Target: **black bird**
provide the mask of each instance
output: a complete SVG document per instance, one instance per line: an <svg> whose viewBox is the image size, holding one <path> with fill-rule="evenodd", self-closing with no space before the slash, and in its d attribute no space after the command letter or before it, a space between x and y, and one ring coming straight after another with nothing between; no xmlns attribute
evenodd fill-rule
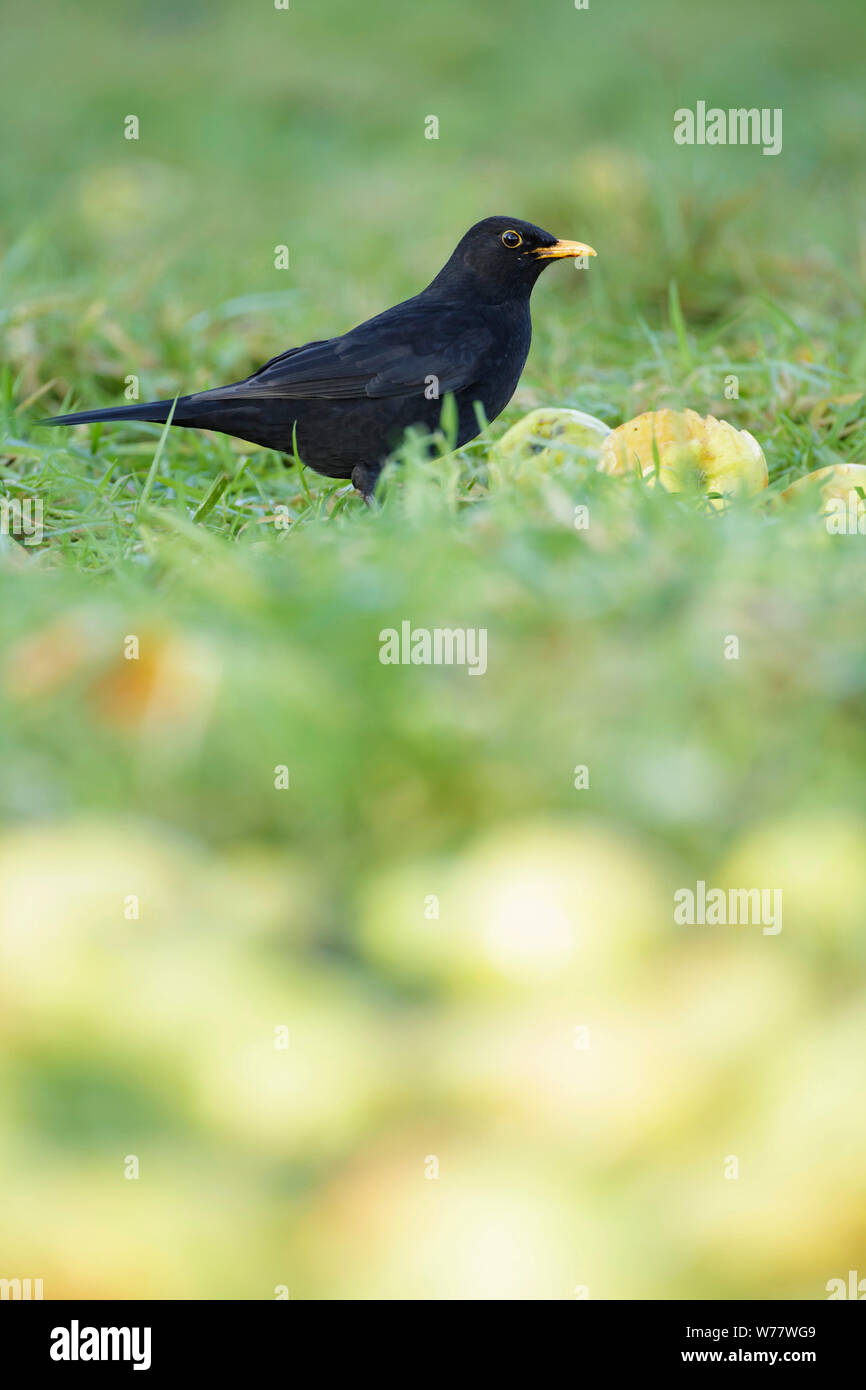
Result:
<svg viewBox="0 0 866 1390"><path fill-rule="evenodd" d="M216 430L277 451L292 453L295 440L300 460L323 476L348 479L368 502L384 463L411 425L432 432L438 426L445 393L454 393L458 416L457 447L479 434L478 402L488 422L497 417L514 394L531 342L530 293L543 268L553 259L595 255L594 249L579 242L559 240L534 224L508 217L490 217L476 224L464 236L443 268L424 291L340 336L309 343L280 354L243 381L178 398L171 424ZM164 400L52 417L40 423L56 425L118 420L167 421L173 402Z"/></svg>

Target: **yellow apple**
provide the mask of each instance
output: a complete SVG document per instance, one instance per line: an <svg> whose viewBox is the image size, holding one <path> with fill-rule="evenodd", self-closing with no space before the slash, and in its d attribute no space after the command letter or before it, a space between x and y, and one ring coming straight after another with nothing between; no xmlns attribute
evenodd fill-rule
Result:
<svg viewBox="0 0 866 1390"><path fill-rule="evenodd" d="M811 497L829 532L839 534L866 534L866 464L840 464L830 465L799 478L780 494L782 502L789 502Z"/></svg>
<svg viewBox="0 0 866 1390"><path fill-rule="evenodd" d="M710 415L703 417L691 409L679 412L666 408L641 414L609 433L603 442L598 465L599 471L616 476L638 474L652 486L658 481L667 490L673 492L694 490L711 495L717 504L725 497L754 494L768 486L767 465L761 448L752 435Z"/></svg>
<svg viewBox="0 0 866 1390"><path fill-rule="evenodd" d="M595 461L605 437L611 431L604 422L584 412L567 408L542 408L532 411L508 430L495 447L498 460L514 463L530 462L534 465L560 466L570 459Z"/></svg>

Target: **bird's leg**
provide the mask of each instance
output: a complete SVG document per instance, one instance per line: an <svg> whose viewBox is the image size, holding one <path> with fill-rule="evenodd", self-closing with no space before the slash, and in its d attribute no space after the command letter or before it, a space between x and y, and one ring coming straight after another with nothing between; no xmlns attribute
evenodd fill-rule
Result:
<svg viewBox="0 0 866 1390"><path fill-rule="evenodd" d="M381 469L381 464L367 465L358 464L352 471L351 480L354 487L361 496L368 508L373 506L375 488Z"/></svg>

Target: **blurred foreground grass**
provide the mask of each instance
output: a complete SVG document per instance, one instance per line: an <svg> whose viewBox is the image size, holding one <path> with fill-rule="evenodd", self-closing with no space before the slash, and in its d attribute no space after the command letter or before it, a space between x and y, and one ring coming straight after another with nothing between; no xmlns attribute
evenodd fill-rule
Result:
<svg viewBox="0 0 866 1390"><path fill-rule="evenodd" d="M866 1221L864 1110L857 1104L864 1045L864 653L861 537L831 537L808 515L768 523L757 507L710 519L671 499L560 474L501 485L466 507L418 468L373 516L357 512L246 547L154 520L146 541L151 588L66 574L62 609L51 570L3 571L6 636L0 694L5 832L0 839L5 1263L41 1271L51 1294L268 1297L282 1283L297 1297L565 1297L584 1283L595 1297L821 1296L827 1279L854 1266ZM379 632L409 617L417 625L487 627L489 671L379 665ZM673 892L702 877L711 885L781 888L784 929L674 927ZM570 528L573 497L592 497L589 533ZM122 1179L126 1154L142 1161L138 1183ZM740 660L723 659L724 639L739 634ZM728 1154L741 1161L739 1182L722 1179ZM590 788L574 790L576 765L589 766ZM129 635L139 635L140 659L123 659ZM440 1161L439 1181L424 1179L428 1155ZM291 770L288 790L273 785L280 765Z"/></svg>
<svg viewBox="0 0 866 1390"><path fill-rule="evenodd" d="M574 405L615 423L651 406L688 405L750 429L766 449L774 497L789 479L836 460L864 462L861 71L852 4L815 18L806 4L730 8L720 44L716 7L618 7L617 13L449 3L430 11L330 3L267 16L232 7L89 6L86 17L11 8L0 102L26 157L2 169L3 486L45 503L44 543L0 550L0 1277L43 1277L46 1297L273 1297L277 1285L299 1298L608 1297L815 1297L866 1259L864 927L864 537L830 537L806 507L743 503L719 516L581 466L504 468L490 440L534 404ZM159 429L42 433L32 422L71 394L77 403L118 400L130 371L153 396L230 379L287 344L341 329L419 287L474 218L514 210L599 247L589 275L551 270L535 294L536 344L515 404L484 440L434 464L411 457L389 477L376 515L270 455L213 436L171 435L153 470ZM785 106L785 154L673 147L672 109L705 97L720 104ZM419 627L487 627L488 672L379 664L379 631L407 619ZM675 926L673 892L696 883L783 889L784 928ZM141 144L121 140L127 111L142 115ZM276 242L294 254L288 280L271 267ZM426 112L440 112L441 141L423 142ZM590 506L590 529L574 530L575 505Z"/></svg>

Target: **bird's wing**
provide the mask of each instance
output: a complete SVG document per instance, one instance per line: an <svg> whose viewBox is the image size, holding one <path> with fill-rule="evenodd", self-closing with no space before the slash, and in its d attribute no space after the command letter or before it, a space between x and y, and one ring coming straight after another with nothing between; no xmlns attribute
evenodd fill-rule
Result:
<svg viewBox="0 0 866 1390"><path fill-rule="evenodd" d="M333 399L393 397L425 392L435 377L437 396L469 387L478 378L495 337L477 309L455 305L409 302L367 322L343 336L293 349L275 358L248 379L221 390L207 393L208 397L255 398L312 398Z"/></svg>

